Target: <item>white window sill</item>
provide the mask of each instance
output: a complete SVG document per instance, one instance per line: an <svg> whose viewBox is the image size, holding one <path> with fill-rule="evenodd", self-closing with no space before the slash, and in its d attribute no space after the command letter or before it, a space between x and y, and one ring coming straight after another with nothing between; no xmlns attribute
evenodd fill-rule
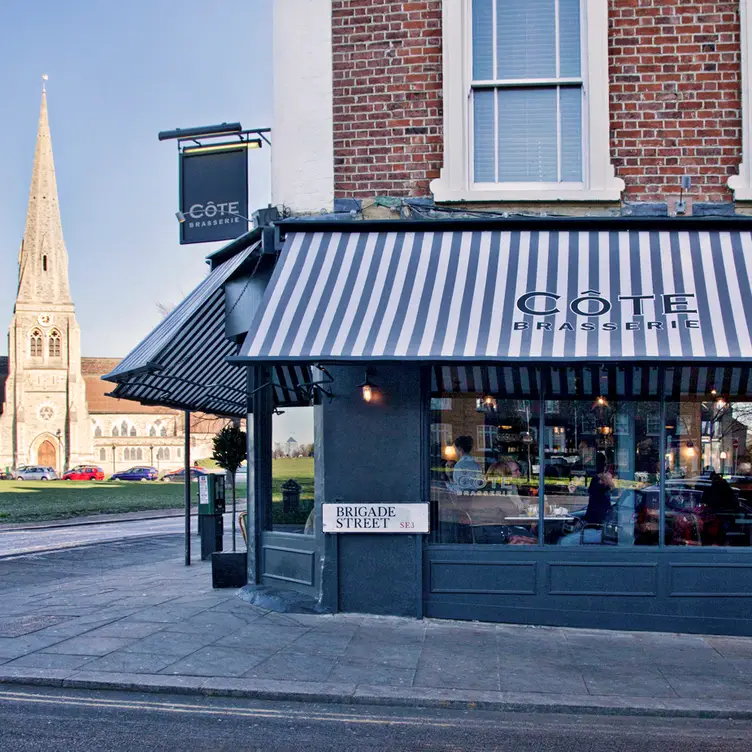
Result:
<svg viewBox="0 0 752 752"><path fill-rule="evenodd" d="M488 187L475 187L463 190L452 189L445 181L440 178L431 182L430 188L436 202L513 202L517 203L528 202L619 202L625 183L620 179L614 178L612 186L597 190L574 187L513 187L506 188Z"/></svg>
<svg viewBox="0 0 752 752"><path fill-rule="evenodd" d="M742 174L740 169L740 174L736 175L730 176L727 182L728 187L734 192L734 201L752 201L752 185L747 177Z"/></svg>

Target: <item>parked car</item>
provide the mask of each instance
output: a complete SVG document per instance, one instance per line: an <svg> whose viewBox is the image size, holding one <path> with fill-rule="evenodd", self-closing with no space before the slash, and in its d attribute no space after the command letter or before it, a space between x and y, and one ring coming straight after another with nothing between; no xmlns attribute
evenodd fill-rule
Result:
<svg viewBox="0 0 752 752"><path fill-rule="evenodd" d="M104 479L104 473L101 467L93 466L79 465L64 473L62 477L63 480L80 480L87 481Z"/></svg>
<svg viewBox="0 0 752 752"><path fill-rule="evenodd" d="M17 470L14 476L15 480L37 480L42 481L57 480L58 476L54 468L43 466L23 466Z"/></svg>
<svg viewBox="0 0 752 752"><path fill-rule="evenodd" d="M166 473L162 476L162 480L166 482L184 482L185 476L185 468L180 468L182 469ZM200 467L191 467L190 474L191 482L202 476L207 475L208 471L204 468Z"/></svg>
<svg viewBox="0 0 752 752"><path fill-rule="evenodd" d="M158 472L155 467L141 466L136 466L127 470L116 473L111 476L110 480L119 481L154 481L158 479Z"/></svg>
<svg viewBox="0 0 752 752"><path fill-rule="evenodd" d="M12 473L4 470L0 470L0 480L12 480L13 478Z"/></svg>
<svg viewBox="0 0 752 752"><path fill-rule="evenodd" d="M745 503L737 487L732 485L728 508L713 506L706 495L711 488L711 481L701 477L682 480L667 480L665 506L666 513L665 544L691 546L710 545L749 546L752 517L752 507ZM625 490L612 505L602 526L592 526L588 534L583 534L586 506L569 513L574 522L564 528L565 536L557 542L561 545L573 545L590 542L618 545L620 526L625 526L626 540L636 545L657 545L659 536L659 487L655 485L638 490ZM587 540L591 533L593 540Z"/></svg>

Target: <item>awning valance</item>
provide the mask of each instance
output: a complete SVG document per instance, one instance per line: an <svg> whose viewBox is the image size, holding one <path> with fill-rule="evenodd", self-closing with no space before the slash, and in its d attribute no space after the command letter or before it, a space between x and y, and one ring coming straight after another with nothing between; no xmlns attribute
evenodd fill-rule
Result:
<svg viewBox="0 0 752 752"><path fill-rule="evenodd" d="M615 365L602 365L546 366L542 368L527 365L515 366L489 366L454 364L433 366L431 376L431 390L434 395L449 394L474 394L516 399L535 398L545 394L545 398L593 398L600 396L628 399L656 399L661 396L670 399L693 397L706 400L718 397L736 399L752 396L752 366Z"/></svg>
<svg viewBox="0 0 752 752"><path fill-rule="evenodd" d="M440 230L427 221L425 229L370 231L302 231L290 233L265 296L240 352L240 359L287 362L296 361L323 362L370 360L491 361L617 361L672 360L741 361L752 357L752 235L748 229L685 230L677 220L675 230L661 229L525 229Z"/></svg>

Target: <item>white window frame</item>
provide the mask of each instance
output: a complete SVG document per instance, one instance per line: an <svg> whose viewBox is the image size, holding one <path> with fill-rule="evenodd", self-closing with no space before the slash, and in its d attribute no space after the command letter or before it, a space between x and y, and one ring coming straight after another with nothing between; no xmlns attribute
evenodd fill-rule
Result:
<svg viewBox="0 0 752 752"><path fill-rule="evenodd" d="M734 193L734 200L739 201L747 201L752 200L752 96L750 90L752 83L752 3L748 0L739 0L740 18L741 79L742 105L742 160L739 166L738 174L730 176L727 182L728 186Z"/></svg>
<svg viewBox="0 0 752 752"><path fill-rule="evenodd" d="M480 450L493 450L493 442L498 433L498 427L494 425L481 424L483 425L477 425L476 429L477 449Z"/></svg>
<svg viewBox="0 0 752 752"><path fill-rule="evenodd" d="M608 4L602 0L582 0L581 19L583 81L583 181L579 183L520 183L476 184L472 182L473 155L472 140L472 99L470 85L472 78L472 0L444 0L442 5L443 43L443 95L444 163L439 177L430 186L436 202L499 201L620 201L625 182L616 176L610 160L610 133L608 77Z"/></svg>

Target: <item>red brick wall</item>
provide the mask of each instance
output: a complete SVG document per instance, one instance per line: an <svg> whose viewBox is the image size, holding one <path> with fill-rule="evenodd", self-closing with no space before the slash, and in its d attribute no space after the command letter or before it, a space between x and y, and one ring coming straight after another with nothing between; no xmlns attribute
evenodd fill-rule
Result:
<svg viewBox="0 0 752 752"><path fill-rule="evenodd" d="M692 175L691 197L696 201L730 201L727 177L737 172L741 156L741 86L738 0L609 0L609 58L612 156L619 176L626 181L626 201L664 201L677 195L682 174ZM438 176L442 154L441 0L402 2L379 0L333 0L334 165L335 197L429 196L429 181Z"/></svg>
<svg viewBox="0 0 752 752"><path fill-rule="evenodd" d="M695 2L684 0L609 0L609 54L610 66L611 148L618 175L626 181L625 199L637 201L663 201L677 193L681 175L692 175L692 197L697 201L729 201L732 195L725 185L729 175L737 172L741 156L741 100L740 45L738 1Z"/></svg>
<svg viewBox="0 0 752 752"><path fill-rule="evenodd" d="M411 2L376 0L332 0L334 152L334 188L336 197L369 198L377 195L406 196L429 196L428 183L440 173L442 150L441 0L418 0Z"/></svg>

